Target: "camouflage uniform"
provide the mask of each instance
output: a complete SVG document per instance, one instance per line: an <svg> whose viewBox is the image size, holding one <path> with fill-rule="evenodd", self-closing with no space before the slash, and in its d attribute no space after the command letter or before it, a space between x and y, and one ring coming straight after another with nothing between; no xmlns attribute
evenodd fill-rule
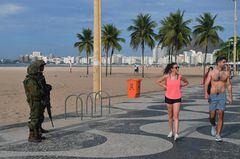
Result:
<svg viewBox="0 0 240 159"><path fill-rule="evenodd" d="M25 93L27 97L27 101L30 107L30 118L29 116L30 121L28 122L29 132L30 130L28 141L33 142L39 142L41 141L41 137L39 133L40 124L42 112L41 111L42 105L42 101L44 98L45 93L44 92L41 88L37 80L38 76L39 69L35 63L32 64L27 67L27 72L28 74L23 82L25 90Z"/></svg>
<svg viewBox="0 0 240 159"><path fill-rule="evenodd" d="M49 132L41 127L43 126L41 126L44 120L44 112L46 108L46 107L50 107L50 91L52 90L52 86L46 83L46 81L41 69L39 68L42 66L46 65L46 63L42 60L37 60L35 63L37 66L39 70L38 73L38 78L37 76L38 82L39 84L42 89L43 89L44 93L44 100L42 102L43 106L42 104L41 110L40 125L40 132L42 133L46 133Z"/></svg>

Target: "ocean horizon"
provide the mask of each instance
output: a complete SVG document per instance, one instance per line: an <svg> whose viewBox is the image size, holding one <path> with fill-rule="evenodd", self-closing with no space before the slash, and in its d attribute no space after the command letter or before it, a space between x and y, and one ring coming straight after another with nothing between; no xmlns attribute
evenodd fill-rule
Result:
<svg viewBox="0 0 240 159"><path fill-rule="evenodd" d="M0 64L0 67L26 67L30 64L28 63L19 63L15 64ZM47 67L69 67L69 64L47 64ZM78 64L72 64L72 67L86 67L86 65ZM133 65L112 65L112 67L122 67L131 66ZM89 67L92 67L92 65L89 65ZM104 66L106 65L102 65L102 67Z"/></svg>

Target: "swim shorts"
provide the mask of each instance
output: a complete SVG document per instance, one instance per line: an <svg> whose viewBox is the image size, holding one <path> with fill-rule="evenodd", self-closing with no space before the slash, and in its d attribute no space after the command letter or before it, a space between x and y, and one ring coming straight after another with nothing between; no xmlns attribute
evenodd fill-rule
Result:
<svg viewBox="0 0 240 159"><path fill-rule="evenodd" d="M221 93L217 94L210 94L209 101L210 105L209 107L209 111L214 111L218 109L219 110L223 110L223 112L226 108L226 103L227 99L226 98L226 93Z"/></svg>

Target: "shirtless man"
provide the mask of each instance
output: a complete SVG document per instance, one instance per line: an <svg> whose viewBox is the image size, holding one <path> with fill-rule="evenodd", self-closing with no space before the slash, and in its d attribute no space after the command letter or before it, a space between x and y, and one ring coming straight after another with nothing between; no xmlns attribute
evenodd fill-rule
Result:
<svg viewBox="0 0 240 159"><path fill-rule="evenodd" d="M230 73L231 72L226 69L226 58L224 57L218 57L216 60L216 66L209 74L206 81L205 86L205 99L209 100L209 104L210 104L209 108L209 112L210 116L209 115L210 122L212 126L211 130L211 134L216 137L216 141L220 142L222 141L221 134L223 124L224 112L224 111L226 107L226 102L228 101L230 105L233 101L232 96L232 85L230 79ZM211 87L210 94L207 93L208 86L211 81ZM215 119L217 114L218 116L218 121L216 126ZM228 97L226 97L226 88L228 91Z"/></svg>

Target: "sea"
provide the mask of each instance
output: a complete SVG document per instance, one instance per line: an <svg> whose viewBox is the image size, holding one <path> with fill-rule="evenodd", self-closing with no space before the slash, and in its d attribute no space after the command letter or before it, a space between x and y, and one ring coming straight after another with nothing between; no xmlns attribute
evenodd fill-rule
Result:
<svg viewBox="0 0 240 159"><path fill-rule="evenodd" d="M26 67L30 64L28 63L18 63L14 64L0 64L0 67ZM47 64L47 67L69 67L69 64ZM74 64L73 63L72 67L86 67L86 65ZM113 65L113 67L125 67L130 65ZM89 67L92 67L92 65L89 65ZM104 66L103 64L102 66Z"/></svg>

